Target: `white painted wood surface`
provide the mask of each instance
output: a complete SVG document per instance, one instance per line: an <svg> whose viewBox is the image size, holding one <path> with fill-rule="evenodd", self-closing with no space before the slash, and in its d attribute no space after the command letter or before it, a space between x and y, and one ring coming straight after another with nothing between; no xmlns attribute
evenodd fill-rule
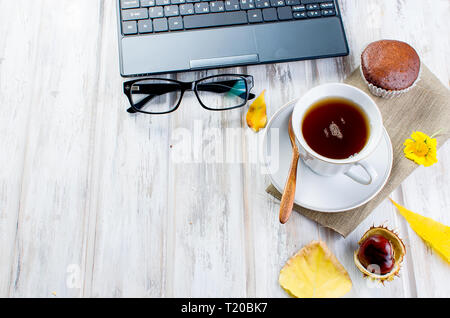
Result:
<svg viewBox="0 0 450 318"><path fill-rule="evenodd" d="M171 116L128 115L125 111L128 101L123 97L118 67L115 0L0 0L0 197L0 297L93 297L104 296L173 297L286 297L277 282L279 271L287 259L312 239L324 239L349 272L354 285L349 297L450 297L450 267L421 241L387 201L380 205L366 221L346 239L297 214L284 227L277 222L278 204L264 192L269 178L261 174L259 164L248 163L259 135L241 133L235 143L242 164L176 163L171 156L176 147L173 134L179 127L194 130L195 123L202 123L204 132L207 127L219 128L219 138L223 139L227 127L244 127L245 110L220 113L204 111L192 95L186 96L180 109ZM450 84L449 0L341 0L341 6L352 55L345 58L227 69L219 72L241 72L255 75L255 94L267 89L268 113L272 114L286 102L300 95L316 84L343 80L358 64L359 53L368 42L383 38L406 40L418 49L423 60L445 85ZM353 263L352 254L360 237L373 224L385 224L398 229L409 250L400 278L382 288L376 288L363 280ZM438 153L439 163L429 168L419 168L391 195L400 203L419 213L450 225L450 146L448 142ZM178 74L177 79L190 80L219 71Z"/></svg>

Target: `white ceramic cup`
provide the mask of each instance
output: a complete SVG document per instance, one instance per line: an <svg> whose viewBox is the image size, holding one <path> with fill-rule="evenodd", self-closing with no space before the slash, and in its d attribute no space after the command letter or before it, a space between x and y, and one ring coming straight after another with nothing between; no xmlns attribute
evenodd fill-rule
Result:
<svg viewBox="0 0 450 318"><path fill-rule="evenodd" d="M309 91L297 101L293 111L292 120L293 130L300 147L299 146L300 155L305 164L316 173L323 176L333 176L339 174L344 174L358 183L365 185L369 185L377 178L377 174L375 170L365 159L372 154L380 142L383 132L383 123L381 114L379 109L373 100L365 93L359 89L349 85L336 83L317 86ZM331 98L333 97L343 98L354 102L365 113L368 120L370 129L369 133L369 137L363 149L357 154L346 159L333 159L322 156L309 147L303 136L301 128L305 114L315 103L326 98ZM356 169L355 166L359 166L364 169Z"/></svg>

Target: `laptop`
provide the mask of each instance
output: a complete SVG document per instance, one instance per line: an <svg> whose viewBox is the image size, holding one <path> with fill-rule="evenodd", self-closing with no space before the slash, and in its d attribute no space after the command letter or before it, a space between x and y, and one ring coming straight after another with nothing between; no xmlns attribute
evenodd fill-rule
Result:
<svg viewBox="0 0 450 318"><path fill-rule="evenodd" d="M227 67L242 65L249 65L343 56L348 55L349 50L337 0L220 0L216 1L202 0L117 0L117 10L120 64L120 72L123 77L130 77L175 72Z"/></svg>

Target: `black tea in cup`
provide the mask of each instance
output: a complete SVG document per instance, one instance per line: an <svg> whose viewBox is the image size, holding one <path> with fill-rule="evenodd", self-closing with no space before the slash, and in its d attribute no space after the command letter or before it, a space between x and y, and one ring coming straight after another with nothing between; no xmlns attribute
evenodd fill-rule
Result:
<svg viewBox="0 0 450 318"><path fill-rule="evenodd" d="M343 98L333 97L323 99L317 102L310 107L304 116L301 129L304 139L311 149L322 156L332 159L346 159L360 152L366 144L369 138L370 129L367 117L358 105L351 101Z"/></svg>

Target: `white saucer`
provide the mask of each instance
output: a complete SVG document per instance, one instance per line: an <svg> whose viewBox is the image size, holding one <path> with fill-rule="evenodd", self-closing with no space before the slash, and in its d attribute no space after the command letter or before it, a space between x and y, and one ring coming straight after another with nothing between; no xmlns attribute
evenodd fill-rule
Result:
<svg viewBox="0 0 450 318"><path fill-rule="evenodd" d="M372 155L366 159L370 162L378 173L378 177L375 182L369 185L362 185L352 180L343 174L331 177L324 177L316 174L310 170L300 159L298 169L295 203L301 206L312 210L324 212L342 212L356 208L368 202L378 194L387 182L391 171L393 160L393 154L391 141L385 129L384 130L384 135L377 148ZM279 192L283 192L291 161L292 155L292 149L288 133L288 128L289 118L292 112L295 100L278 110L268 123L264 138L264 144L263 152L265 165L269 168L270 156L272 152L269 142L273 133L273 129L279 129L279 148L278 169L269 172L272 184L276 187ZM360 173L364 173L362 169Z"/></svg>

